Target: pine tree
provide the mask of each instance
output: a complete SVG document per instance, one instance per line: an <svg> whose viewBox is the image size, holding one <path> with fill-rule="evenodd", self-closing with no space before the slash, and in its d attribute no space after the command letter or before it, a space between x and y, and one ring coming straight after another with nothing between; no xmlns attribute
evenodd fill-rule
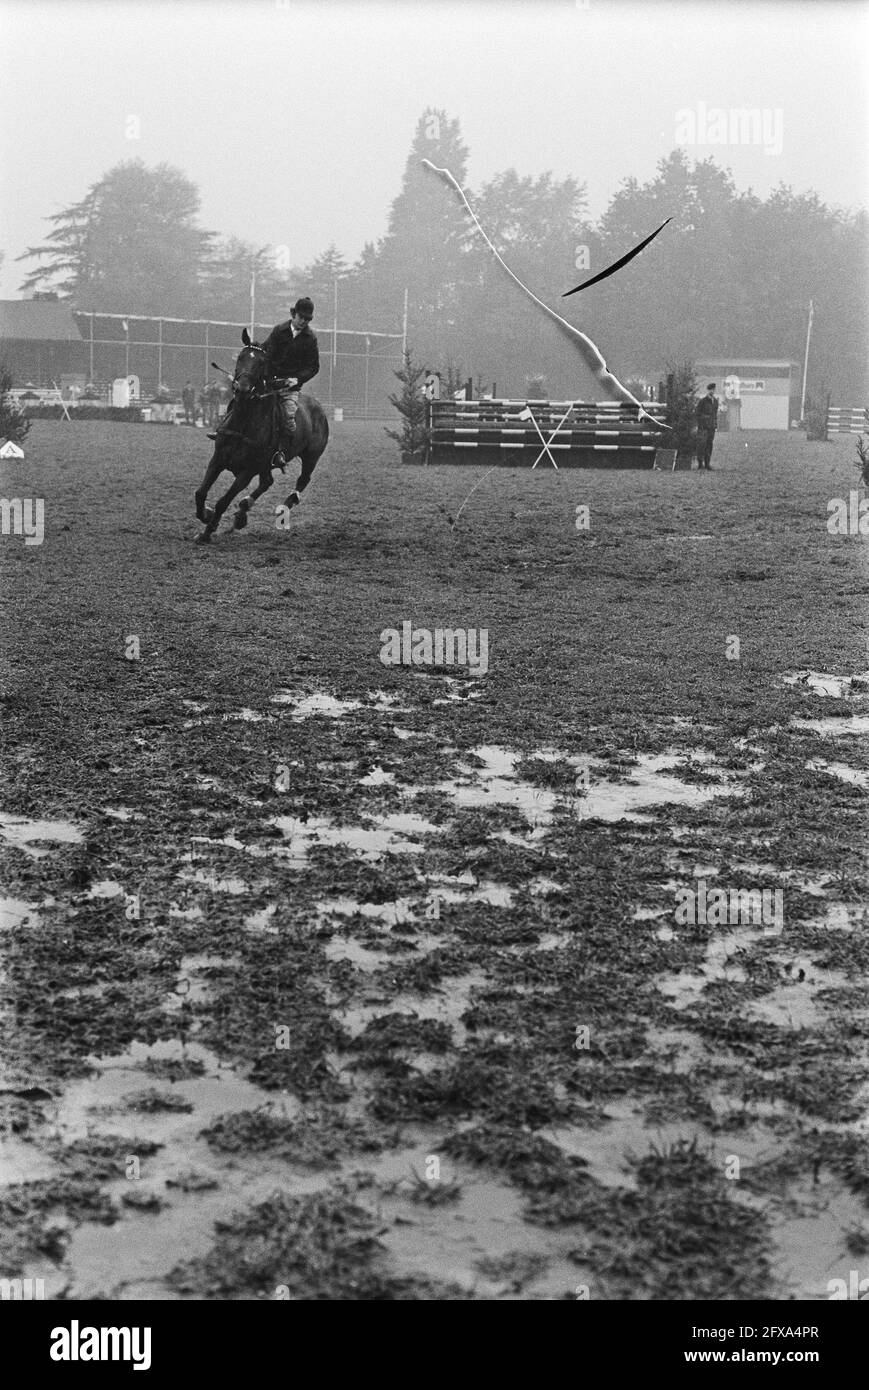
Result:
<svg viewBox="0 0 869 1390"><path fill-rule="evenodd" d="M8 395L14 379L5 364L0 364L0 440L4 439L22 443L30 428L31 422Z"/></svg>
<svg viewBox="0 0 869 1390"><path fill-rule="evenodd" d="M82 201L47 218L54 225L43 245L30 248L17 259L38 258L42 263L27 275L22 290L55 289L72 300L79 309L179 316L199 308L200 284L212 235L194 224L199 207L199 190L181 171L164 163L150 169L139 159L118 164L89 189Z"/></svg>
<svg viewBox="0 0 869 1390"><path fill-rule="evenodd" d="M427 406L422 391L421 383L428 370L425 366L416 366L413 362L411 351L408 347L404 354L403 369L393 372L403 387L400 394L391 394L389 400L402 417L401 430L386 429L385 433L400 445L403 462L419 462L429 446L429 434L426 425Z"/></svg>

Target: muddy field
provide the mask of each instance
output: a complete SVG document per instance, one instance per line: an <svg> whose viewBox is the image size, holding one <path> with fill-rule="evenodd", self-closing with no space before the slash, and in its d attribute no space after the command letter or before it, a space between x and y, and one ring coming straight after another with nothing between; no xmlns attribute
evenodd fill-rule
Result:
<svg viewBox="0 0 869 1390"><path fill-rule="evenodd" d="M223 525L210 548L194 546L193 498L209 444L194 429L36 422L23 461L0 461L0 493L45 499L45 543L1 537L4 756L0 856L3 883L0 1276L43 1279L46 1298L441 1300L828 1299L831 1279L869 1276L865 829L869 767L865 539L827 534L827 503L857 487L853 440L817 445L778 435L719 436L711 475L499 470L481 482L452 531L449 520L483 470L402 468L378 425L340 424L289 531L276 530L269 493L240 534ZM383 664L381 632L403 626L487 630L488 671ZM728 913L680 914L678 903L720 888ZM781 910L733 916L732 894L755 889Z"/></svg>

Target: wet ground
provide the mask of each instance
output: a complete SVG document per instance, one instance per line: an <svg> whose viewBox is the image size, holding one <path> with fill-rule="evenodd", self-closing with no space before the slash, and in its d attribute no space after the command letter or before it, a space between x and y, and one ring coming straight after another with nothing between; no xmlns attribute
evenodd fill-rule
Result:
<svg viewBox="0 0 869 1390"><path fill-rule="evenodd" d="M719 471L709 475L492 474L449 530L476 469L400 469L372 426L340 431L288 533L273 531L268 511L201 552L185 519L205 453L193 432L38 424L27 452L28 486L47 499L45 546L2 550L6 790L0 813L2 1021L0 1276L43 1278L48 1298L648 1299L828 1298L828 1281L869 1270L865 831L869 751L869 686L861 630L867 582L858 540L826 533L826 501L853 486L847 446L722 436ZM383 666L380 633L407 620L416 626L488 628L490 671ZM135 435L136 475L119 482L115 452ZM577 502L592 505L591 533L572 526ZM140 660L123 657L129 635L140 636Z"/></svg>

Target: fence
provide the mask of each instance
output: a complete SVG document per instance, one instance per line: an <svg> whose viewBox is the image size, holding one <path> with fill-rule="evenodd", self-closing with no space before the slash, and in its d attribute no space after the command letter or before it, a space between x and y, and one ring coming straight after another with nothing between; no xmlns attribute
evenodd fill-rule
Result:
<svg viewBox="0 0 869 1390"><path fill-rule="evenodd" d="M175 397L187 379L198 387L216 377L210 362L215 358L230 370L241 348L241 324L222 321L166 318L74 311L84 343L75 345L78 370L86 372L88 380L99 385L121 377L139 376L143 397L155 396L159 384L166 383ZM393 414L387 398L396 385L393 372L401 364L405 333L331 327L318 330L321 361L320 372L310 389L327 404L342 406L347 417L387 418ZM271 330L273 324L256 324L254 335L260 342Z"/></svg>
<svg viewBox="0 0 869 1390"><path fill-rule="evenodd" d="M869 431L869 407L828 407L826 429L828 434L860 434L865 431Z"/></svg>
<svg viewBox="0 0 869 1390"><path fill-rule="evenodd" d="M429 402L427 423L430 441L427 459L429 463L482 464L512 466L582 467L653 468L656 450L664 434L639 416L638 408L630 404L499 400L465 401L442 399ZM648 402L643 409L662 422L667 409L663 403Z"/></svg>

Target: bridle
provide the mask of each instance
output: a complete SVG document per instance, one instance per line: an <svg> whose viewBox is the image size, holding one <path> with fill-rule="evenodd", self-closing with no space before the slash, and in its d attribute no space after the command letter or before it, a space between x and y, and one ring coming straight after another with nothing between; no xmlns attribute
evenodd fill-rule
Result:
<svg viewBox="0 0 869 1390"><path fill-rule="evenodd" d="M282 388L287 378L274 377L265 379L252 388L247 394L249 399L258 400L277 394ZM247 352L254 352L264 355L265 349L259 344L250 343L247 347ZM235 393L237 378L233 376L233 390Z"/></svg>

